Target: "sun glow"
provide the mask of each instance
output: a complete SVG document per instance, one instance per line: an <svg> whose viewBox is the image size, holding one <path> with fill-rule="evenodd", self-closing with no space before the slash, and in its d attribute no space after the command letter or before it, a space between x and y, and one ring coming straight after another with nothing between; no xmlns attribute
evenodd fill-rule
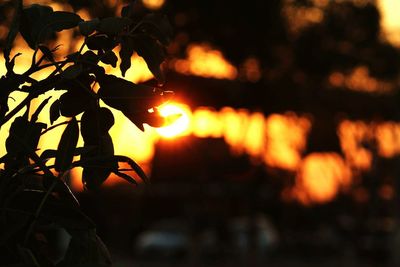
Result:
<svg viewBox="0 0 400 267"><path fill-rule="evenodd" d="M176 103L169 103L162 106L159 110L162 116L167 117L167 116L180 114L181 116L174 122L170 125L156 129L157 133L162 137L167 138L173 138L179 136L185 135L189 133L191 117L191 112L189 108L185 105Z"/></svg>
<svg viewBox="0 0 400 267"><path fill-rule="evenodd" d="M380 12L381 18L380 22L385 38L394 45L400 46L400 22L398 16L397 10L399 10L400 6L400 2L396 0L377 0L377 6Z"/></svg>
<svg viewBox="0 0 400 267"><path fill-rule="evenodd" d="M166 0L142 0L143 5L148 8L154 10L160 9L163 5L165 1Z"/></svg>

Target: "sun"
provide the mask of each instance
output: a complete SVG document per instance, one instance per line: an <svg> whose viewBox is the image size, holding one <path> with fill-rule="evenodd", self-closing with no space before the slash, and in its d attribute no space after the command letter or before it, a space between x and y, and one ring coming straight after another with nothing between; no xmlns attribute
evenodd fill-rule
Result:
<svg viewBox="0 0 400 267"><path fill-rule="evenodd" d="M162 116L166 117L172 115L180 114L181 115L175 122L168 126L156 128L156 132L162 137L167 138L173 138L178 136L187 135L190 130L190 122L191 112L188 106L178 103L169 103L159 107L159 111Z"/></svg>

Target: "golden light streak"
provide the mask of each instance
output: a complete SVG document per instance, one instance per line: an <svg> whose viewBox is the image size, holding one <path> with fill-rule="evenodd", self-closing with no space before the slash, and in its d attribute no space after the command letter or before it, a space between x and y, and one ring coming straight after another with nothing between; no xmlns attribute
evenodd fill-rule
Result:
<svg viewBox="0 0 400 267"><path fill-rule="evenodd" d="M230 147L232 152L237 155L247 153L256 162L263 162L269 166L284 169L295 170L301 160L301 156L306 144L306 137L311 125L309 119L305 117L295 115L294 113L280 114L272 114L266 118L262 113L257 112L251 113L245 109L240 109L236 110L229 107L225 107L218 111L208 107L201 107L192 112L188 111L190 121L186 130L186 134L191 134L196 137L203 138L223 138ZM161 129L156 129L159 135L163 135L158 131Z"/></svg>
<svg viewBox="0 0 400 267"><path fill-rule="evenodd" d="M357 66L348 74L337 71L330 74L328 79L330 84L334 87L338 87L347 88L351 90L372 93L381 93L379 94L391 93L395 89L395 85L392 83L376 79L370 76L368 66Z"/></svg>
<svg viewBox="0 0 400 267"><path fill-rule="evenodd" d="M194 111L193 115L192 128L193 134L198 137L213 137L215 138L222 137L222 125L219 118L218 114L214 109L201 107Z"/></svg>
<svg viewBox="0 0 400 267"><path fill-rule="evenodd" d="M245 134L243 145L247 154L249 154L254 159L260 159L264 151L266 146L265 129L265 119L263 114L258 112L250 114L247 124L247 128Z"/></svg>
<svg viewBox="0 0 400 267"><path fill-rule="evenodd" d="M247 128L248 122L249 112L244 109L235 110L229 107L225 107L220 110L219 114L220 122L223 126L222 127L222 131L223 137L225 141L230 147L233 154L240 154L244 152L243 141L245 137L245 131L242 131Z"/></svg>

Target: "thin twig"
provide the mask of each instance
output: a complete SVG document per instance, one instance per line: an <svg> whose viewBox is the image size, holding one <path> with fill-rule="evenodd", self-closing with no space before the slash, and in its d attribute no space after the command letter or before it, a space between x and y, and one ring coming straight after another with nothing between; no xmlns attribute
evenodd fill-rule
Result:
<svg viewBox="0 0 400 267"><path fill-rule="evenodd" d="M23 244L26 246L32 233L35 226L36 222L39 217L45 203L49 196L52 192L57 184L58 180L63 174L65 173L61 172L56 179L54 179L51 185L46 192L35 212L34 217L31 223L30 224L25 236Z"/></svg>
<svg viewBox="0 0 400 267"><path fill-rule="evenodd" d="M51 126L42 132L41 135L43 135L48 132L59 126L66 124L70 123L68 122L70 121L63 121L65 122L61 122L57 124ZM77 120L78 124L80 121L81 120Z"/></svg>

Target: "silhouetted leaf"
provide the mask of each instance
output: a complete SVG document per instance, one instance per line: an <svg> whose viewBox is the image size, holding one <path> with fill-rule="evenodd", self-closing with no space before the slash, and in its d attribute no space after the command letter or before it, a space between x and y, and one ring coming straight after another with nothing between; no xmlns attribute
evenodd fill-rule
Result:
<svg viewBox="0 0 400 267"><path fill-rule="evenodd" d="M83 65L85 69L88 68L95 69L93 68L100 67L96 65L98 64L99 58L93 51L89 50L90 51L86 51L81 57L79 61L79 63Z"/></svg>
<svg viewBox="0 0 400 267"><path fill-rule="evenodd" d="M60 77L61 77L65 79L73 79L77 77L82 73L83 69L81 65L74 65L67 67L62 73Z"/></svg>
<svg viewBox="0 0 400 267"><path fill-rule="evenodd" d="M68 170L71 165L73 158L75 149L78 141L79 133L79 127L77 122L75 118L72 118L63 133L60 140L58 147L58 152L55 163L55 170L59 172Z"/></svg>
<svg viewBox="0 0 400 267"><path fill-rule="evenodd" d="M109 17L101 20L99 25L98 26L97 30L108 35L115 35L120 33L128 26L132 23L132 20L128 18L124 17Z"/></svg>
<svg viewBox="0 0 400 267"><path fill-rule="evenodd" d="M114 149L111 137L107 132L114 123L114 119L110 110L106 108L100 108L95 110L87 110L83 115L81 121L81 133L84 140L84 148L88 148L92 149L88 153L82 154L81 159L83 169L82 180L86 188L90 189L94 189L101 185L108 177L113 169L118 168L115 162L110 161L110 157L114 155Z"/></svg>
<svg viewBox="0 0 400 267"><path fill-rule="evenodd" d="M157 112L148 113L145 119L144 119L146 123L153 127L164 127L170 125L175 122L175 121L181 117L181 114L174 114L167 116L166 117L161 115L160 113L156 111Z"/></svg>
<svg viewBox="0 0 400 267"><path fill-rule="evenodd" d="M84 111L87 107L88 103L87 97L82 93L74 92L71 91L64 93L59 99L60 114L66 117L73 117L79 114ZM80 96L82 98L76 98ZM84 90L83 87L82 90Z"/></svg>
<svg viewBox="0 0 400 267"><path fill-rule="evenodd" d="M95 19L87 21L83 21L78 24L79 25L79 29L82 35L87 36L88 36L93 33L96 29L100 22L101 21L97 18L95 18Z"/></svg>
<svg viewBox="0 0 400 267"><path fill-rule="evenodd" d="M108 108L102 107L98 109L92 109L86 110L82 116L81 121L81 133L86 145L87 144L98 144L99 137L107 133L114 123L114 118L112 112Z"/></svg>
<svg viewBox="0 0 400 267"><path fill-rule="evenodd" d="M95 35L86 38L86 43L89 49L94 50L106 50L111 49L116 45L115 41L111 38L105 35Z"/></svg>
<svg viewBox="0 0 400 267"><path fill-rule="evenodd" d="M82 20L79 15L78 15L74 13L62 11L57 11L50 13L47 17L47 22L46 26L50 27L55 31L61 31L67 29L73 28L77 26L79 22L83 21Z"/></svg>
<svg viewBox="0 0 400 267"><path fill-rule="evenodd" d="M163 100L161 95L161 91L155 88L141 84L136 84L121 78L119 78L113 75L105 75L98 79L100 87L98 91L98 94L107 105L125 112L137 112L146 111L151 108L162 104Z"/></svg>
<svg viewBox="0 0 400 267"><path fill-rule="evenodd" d="M110 129L114 124L114 117L112 113L108 108L102 107L101 107L98 114L100 121L100 131L105 132L109 131Z"/></svg>
<svg viewBox="0 0 400 267"><path fill-rule="evenodd" d="M138 85L112 75L105 75L98 80L100 85L98 93L100 97L106 104L123 112L125 116L131 120L138 128L144 131L143 124L148 118L148 109L161 105L164 100L161 91L157 90L154 88L144 85Z"/></svg>
<svg viewBox="0 0 400 267"><path fill-rule="evenodd" d="M37 44L50 37L53 31L50 27L46 27L47 21L47 17L53 12L52 7L35 4L23 9L22 12L20 28L20 32L23 37L28 44L32 49L35 49Z"/></svg>
<svg viewBox="0 0 400 267"><path fill-rule="evenodd" d="M143 132L145 131L144 125L146 116L144 116L142 115L148 112L144 111L142 112L131 112L129 113L125 112L124 115L138 128Z"/></svg>
<svg viewBox="0 0 400 267"><path fill-rule="evenodd" d="M121 46L120 50L119 55L121 59L120 68L122 76L125 76L126 71L131 67L131 58L134 52L134 48L133 41L130 37L124 36L123 36L121 40L121 42L120 46Z"/></svg>
<svg viewBox="0 0 400 267"><path fill-rule="evenodd" d="M93 110L88 110L83 113L83 114L81 118L81 134L85 143L95 144L96 146L99 142L98 141L99 136L98 125L98 117L96 116L96 112Z"/></svg>
<svg viewBox="0 0 400 267"><path fill-rule="evenodd" d="M98 80L100 85L98 92L98 94L106 104L123 112L125 116L131 120L135 125L143 131L144 130L143 125L145 116L149 109L160 105L164 102L160 91L159 91L154 88L143 85L138 85L112 75L105 75Z"/></svg>
<svg viewBox="0 0 400 267"><path fill-rule="evenodd" d="M117 56L115 55L113 51L107 51L101 58L101 62L108 64L115 68L118 60Z"/></svg>
<svg viewBox="0 0 400 267"><path fill-rule="evenodd" d="M165 53L164 49L156 40L145 34L137 34L132 37L133 39L134 48L138 55L144 58L149 69L157 80L162 84L166 81L163 73L160 67L161 63L165 60Z"/></svg>
<svg viewBox="0 0 400 267"><path fill-rule="evenodd" d="M74 156L76 156L83 155L89 153L95 149L97 147L93 146L88 146L84 147L77 147L74 151ZM43 151L40 157L41 160L45 160L56 157L58 152L54 149L48 149L44 151Z"/></svg>
<svg viewBox="0 0 400 267"><path fill-rule="evenodd" d="M79 52L75 52L70 54L69 54L65 57L68 59L76 62L81 55Z"/></svg>
<svg viewBox="0 0 400 267"><path fill-rule="evenodd" d="M113 173L118 176L130 183L136 185L138 184L134 178L127 174L122 172L116 171L113 172Z"/></svg>
<svg viewBox="0 0 400 267"><path fill-rule="evenodd" d="M52 105L51 105L49 110L50 114L50 122L51 124L59 118L61 114L60 113L60 102L61 101L57 100L55 101L54 101Z"/></svg>
<svg viewBox="0 0 400 267"><path fill-rule="evenodd" d="M41 155L40 154L40 159L42 160L46 160L51 158L55 158L57 155L57 150L52 149L48 149L44 151L43 151Z"/></svg>
<svg viewBox="0 0 400 267"><path fill-rule="evenodd" d="M63 11L55 11L54 13L52 7L34 4L23 9L22 13L20 29L21 34L25 40L32 49L35 49L37 45L48 39L54 32L72 28L77 26L80 21L82 20L77 14Z"/></svg>
<svg viewBox="0 0 400 267"><path fill-rule="evenodd" d="M47 200L44 204L40 214L40 217L55 223L69 230L86 230L94 228L94 223L85 215L80 211L78 206L73 203L58 199L54 196L50 194ZM46 192L37 190L25 190L18 193L13 197L9 207L10 209L21 212L31 213L33 215L44 197Z"/></svg>
<svg viewBox="0 0 400 267"><path fill-rule="evenodd" d="M144 33L148 34L159 41L164 45L166 46L169 44L173 34L173 30L166 16L164 16L157 14L147 14L141 22L139 29L140 30Z"/></svg>
<svg viewBox="0 0 400 267"><path fill-rule="evenodd" d="M6 148L8 153L13 156L18 156L21 152L26 151L32 152L35 151L39 140L42 129L46 127L46 125L42 123L33 123L29 122L26 118L22 117L17 117L11 125L9 131L9 135L6 141Z"/></svg>
<svg viewBox="0 0 400 267"><path fill-rule="evenodd" d="M31 118L31 122L36 122L40 113L47 104L49 101L51 97L51 96L42 101L36 110L35 113L32 114Z"/></svg>
<svg viewBox="0 0 400 267"><path fill-rule="evenodd" d="M65 255L63 259L57 266L60 267L104 267L111 266L111 259L110 254L105 246L101 240L97 235L94 230L82 231L69 231L71 238L68 248Z"/></svg>
<svg viewBox="0 0 400 267"><path fill-rule="evenodd" d="M24 142L26 138L25 133L26 135L26 129L30 128L29 127L29 123L25 118L21 117L17 117L13 122L10 127L9 133L10 131L10 133L6 141L6 145L7 153L11 156L17 156L23 149L20 142Z"/></svg>
<svg viewBox="0 0 400 267"><path fill-rule="evenodd" d="M114 155L114 148L111 136L107 133L102 135L97 139L98 141L97 149L94 150L86 155L82 155L81 161L86 163L82 164L83 168L82 177L82 181L85 187L86 188L92 190L97 188L108 178L112 171L116 169L119 166L114 162L109 159ZM85 141L85 147L88 145L92 145L92 143Z"/></svg>
<svg viewBox="0 0 400 267"><path fill-rule="evenodd" d="M164 126L165 122L165 118L160 114L157 112L148 112L143 120L144 122L153 127L160 127Z"/></svg>
<svg viewBox="0 0 400 267"><path fill-rule="evenodd" d="M126 156L116 155L114 158L119 162L123 162L128 164L139 176L143 181L147 183L148 181L147 175L145 173L139 165L132 159Z"/></svg>
<svg viewBox="0 0 400 267"><path fill-rule="evenodd" d="M82 112L88 108L95 102L94 94L91 90L91 85L94 80L94 76L87 73L82 73L74 79L66 80L63 82L58 84L55 89L60 90L69 90L61 96L59 100L60 100L60 111L63 116L70 117L75 116Z"/></svg>

